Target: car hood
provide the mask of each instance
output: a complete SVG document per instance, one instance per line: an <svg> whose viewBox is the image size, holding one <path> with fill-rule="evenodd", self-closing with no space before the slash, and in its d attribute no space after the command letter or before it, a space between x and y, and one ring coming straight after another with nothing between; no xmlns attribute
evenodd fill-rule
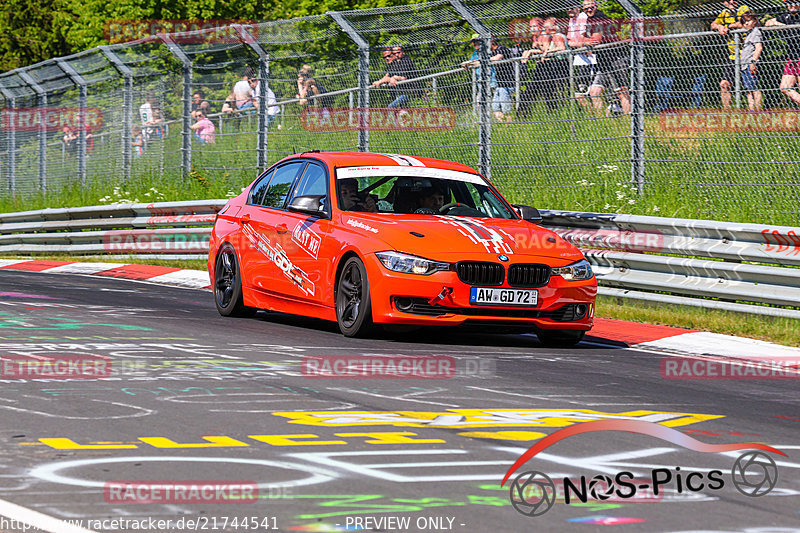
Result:
<svg viewBox="0 0 800 533"><path fill-rule="evenodd" d="M348 229L383 242L391 249L435 260L451 261L461 259L476 259L490 256L507 255L512 262L526 261L538 257L560 259L558 267L584 258L581 252L554 232L523 220L494 219L465 217L420 215L393 215L361 213L343 213L341 221ZM521 259L520 255L531 259Z"/></svg>

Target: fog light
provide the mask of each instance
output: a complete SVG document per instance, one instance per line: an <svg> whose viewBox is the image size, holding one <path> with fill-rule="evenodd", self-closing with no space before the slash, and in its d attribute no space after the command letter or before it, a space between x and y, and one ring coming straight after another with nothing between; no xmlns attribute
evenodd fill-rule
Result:
<svg viewBox="0 0 800 533"><path fill-rule="evenodd" d="M587 304L579 304L575 306L575 320L578 320L586 316L587 310Z"/></svg>
<svg viewBox="0 0 800 533"><path fill-rule="evenodd" d="M407 297L399 297L395 299L395 305L398 310L404 311L408 311L412 306L412 299Z"/></svg>

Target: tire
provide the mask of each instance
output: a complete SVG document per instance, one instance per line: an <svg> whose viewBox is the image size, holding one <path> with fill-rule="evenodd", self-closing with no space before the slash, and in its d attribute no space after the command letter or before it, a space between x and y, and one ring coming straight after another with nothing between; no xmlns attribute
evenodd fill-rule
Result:
<svg viewBox="0 0 800 533"><path fill-rule="evenodd" d="M215 304L220 315L232 317L249 317L254 315L257 309L244 306L243 299L240 267L235 248L229 243L224 243L219 249L215 263L214 286Z"/></svg>
<svg viewBox="0 0 800 533"><path fill-rule="evenodd" d="M575 346L582 340L585 334L585 331L572 330L539 330L536 333L542 345L549 347L555 347L566 348Z"/></svg>
<svg viewBox="0 0 800 533"><path fill-rule="evenodd" d="M344 263L337 285L335 306L338 326L342 334L347 337L363 337L368 335L373 329L369 283L363 262L357 257L351 257Z"/></svg>

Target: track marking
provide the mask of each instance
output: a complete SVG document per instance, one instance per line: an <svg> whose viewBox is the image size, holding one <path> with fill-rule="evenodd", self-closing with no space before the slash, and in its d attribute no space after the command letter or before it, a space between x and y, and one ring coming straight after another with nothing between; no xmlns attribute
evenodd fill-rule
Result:
<svg viewBox="0 0 800 533"><path fill-rule="evenodd" d="M64 521L4 500L0 500L0 514L8 519L17 521L51 533L96 533L94 531L70 524Z"/></svg>

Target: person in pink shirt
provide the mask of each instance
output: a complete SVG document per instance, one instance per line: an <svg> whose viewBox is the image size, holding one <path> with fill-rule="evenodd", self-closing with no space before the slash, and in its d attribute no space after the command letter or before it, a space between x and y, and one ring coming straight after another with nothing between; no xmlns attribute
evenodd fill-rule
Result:
<svg viewBox="0 0 800 533"><path fill-rule="evenodd" d="M215 144L215 127L211 120L202 112L197 113L197 122L190 127L194 132L194 136L203 144Z"/></svg>

